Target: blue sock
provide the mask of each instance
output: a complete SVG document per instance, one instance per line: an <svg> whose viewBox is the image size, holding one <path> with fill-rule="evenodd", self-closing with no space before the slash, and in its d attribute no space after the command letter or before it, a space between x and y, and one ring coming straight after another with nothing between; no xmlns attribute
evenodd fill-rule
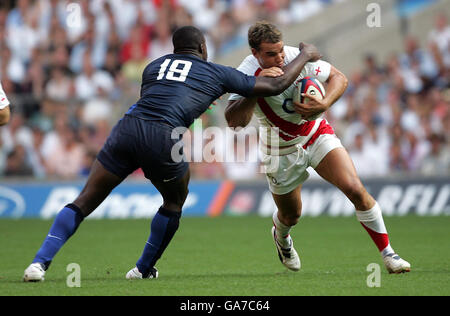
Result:
<svg viewBox="0 0 450 316"><path fill-rule="evenodd" d="M146 277L156 262L161 256L177 230L179 226L179 221L182 213L165 209L161 207L154 217L151 223L151 233L141 256L136 264L138 270L142 273L144 278Z"/></svg>
<svg viewBox="0 0 450 316"><path fill-rule="evenodd" d="M46 270L56 254L63 245L73 234L77 229L79 225L84 218L79 208L73 204L68 204L58 213L48 234L39 250L34 258L33 263L38 262L44 264Z"/></svg>

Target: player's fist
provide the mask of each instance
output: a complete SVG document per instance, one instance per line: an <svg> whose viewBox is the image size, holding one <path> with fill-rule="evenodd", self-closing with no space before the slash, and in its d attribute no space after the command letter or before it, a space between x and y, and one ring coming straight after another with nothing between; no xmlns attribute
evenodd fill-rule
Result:
<svg viewBox="0 0 450 316"><path fill-rule="evenodd" d="M312 44L301 42L299 45L300 53L305 55L311 63L312 62L319 60L322 56L317 48Z"/></svg>

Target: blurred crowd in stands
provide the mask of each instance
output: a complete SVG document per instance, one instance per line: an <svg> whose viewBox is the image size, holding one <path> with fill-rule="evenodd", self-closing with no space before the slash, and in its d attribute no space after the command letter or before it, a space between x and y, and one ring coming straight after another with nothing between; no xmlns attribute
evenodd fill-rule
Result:
<svg viewBox="0 0 450 316"><path fill-rule="evenodd" d="M246 44L246 33L249 25L257 20L266 19L279 25L301 22L336 0L77 0L7 0L0 3L0 79L11 104L13 114L10 123L0 129L0 177L32 177L40 179L74 179L86 176L94 159L113 126L131 104L138 99L142 71L149 61L172 51L171 34L178 26L194 25L205 31L211 61L223 54L229 54L236 48ZM449 88L450 50L450 27L445 16L436 16L435 28L429 32L428 45L421 47L414 37L405 38L404 52L391 56L387 61L379 61L373 56L365 56L365 68L349 75L350 84L346 94L325 114L350 153L361 176L383 176L393 174L449 175L450 171L450 92ZM251 161L242 163L213 163L201 162L191 164L193 178L204 179L228 177L234 179L251 179L263 176L258 171L258 162ZM218 124L205 114L202 118L203 127ZM132 176L139 178L143 175L138 171ZM253 144L247 151L254 151L257 145Z"/></svg>

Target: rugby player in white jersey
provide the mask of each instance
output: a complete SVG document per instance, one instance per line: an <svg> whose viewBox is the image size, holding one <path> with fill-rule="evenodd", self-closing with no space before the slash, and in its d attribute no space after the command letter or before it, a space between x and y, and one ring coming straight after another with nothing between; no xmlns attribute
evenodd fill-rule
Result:
<svg viewBox="0 0 450 316"><path fill-rule="evenodd" d="M225 116L230 127L244 127L249 123L254 112L261 127L260 144L262 163L268 166L277 166L275 170L267 169L266 176L277 210L273 215L272 233L280 261L290 270L298 271L301 266L299 256L293 246L290 230L298 222L302 210L301 193L302 185L308 177L307 167L311 166L323 178L341 190L355 206L357 218L369 234L379 250L387 270L391 273L410 272L410 264L398 256L391 246L380 207L375 200L366 190L359 178L349 155L326 120L316 116L327 110L344 92L348 83L344 74L325 61L319 60L315 62L306 64L299 78L313 77L326 84L326 96L321 100L310 95L308 104L292 102L293 85L278 96L259 98L247 98L234 94L230 96ZM299 49L284 45L281 32L272 24L265 22L257 22L248 30L248 39L252 54L245 58L237 69L249 75L276 77L283 74L282 68L299 54Z"/></svg>
<svg viewBox="0 0 450 316"><path fill-rule="evenodd" d="M10 118L10 109L9 107L10 103L6 96L1 84L0 82L0 126L8 123Z"/></svg>

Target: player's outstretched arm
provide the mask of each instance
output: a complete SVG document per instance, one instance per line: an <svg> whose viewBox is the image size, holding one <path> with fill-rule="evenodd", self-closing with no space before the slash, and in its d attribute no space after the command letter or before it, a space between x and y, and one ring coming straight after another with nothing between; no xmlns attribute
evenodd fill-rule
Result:
<svg viewBox="0 0 450 316"><path fill-rule="evenodd" d="M316 61L321 58L321 55L317 48L312 44L300 43L299 47L301 52L294 60L283 68L284 74L278 77L267 77L258 76L253 90L250 96L256 96L261 97L272 96L280 94L290 86L297 78L300 74L306 63Z"/></svg>
<svg viewBox="0 0 450 316"><path fill-rule="evenodd" d="M255 86L251 94L252 96L233 101L230 102L225 110L225 117L229 126L234 128L239 127L244 127L250 122L256 103L257 97L271 96L280 94L294 82L304 67L306 63L320 59L321 56L317 48L311 44L300 43L299 47L301 52L294 60L278 72L274 69L266 69L269 73L264 76L257 76Z"/></svg>
<svg viewBox="0 0 450 316"><path fill-rule="evenodd" d="M8 123L10 118L10 110L9 106L4 107L6 108L0 109L0 126L4 125Z"/></svg>

